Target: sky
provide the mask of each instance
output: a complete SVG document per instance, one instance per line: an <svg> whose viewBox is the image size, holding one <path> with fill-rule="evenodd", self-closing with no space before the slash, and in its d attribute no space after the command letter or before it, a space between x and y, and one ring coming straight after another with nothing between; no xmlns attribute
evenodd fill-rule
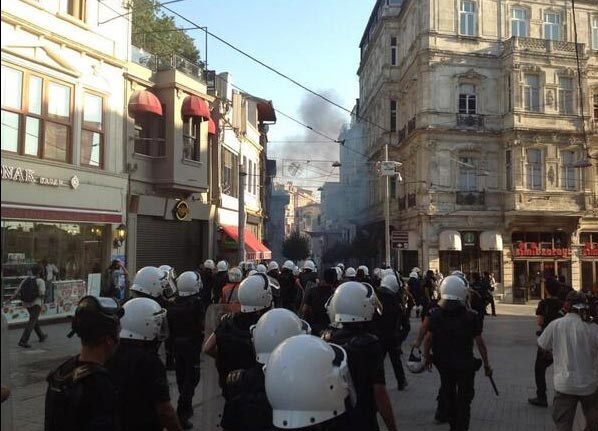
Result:
<svg viewBox="0 0 598 431"><path fill-rule="evenodd" d="M207 26L209 31L311 89L328 97L349 110L353 108L358 92L359 43L375 0L186 0L167 5L200 26ZM349 123L349 114L314 96L216 40L208 36L207 67L218 72L230 72L234 84L249 93L272 101L275 108L325 134L336 139L343 123ZM297 184L316 188L324 181L337 179L338 168L332 168L331 161L339 159L338 144L329 141L277 113L278 123L270 127L268 157L277 159L278 182L292 180ZM204 61L205 33L195 29L188 34L195 38ZM178 18L177 23L181 28L191 26Z"/></svg>

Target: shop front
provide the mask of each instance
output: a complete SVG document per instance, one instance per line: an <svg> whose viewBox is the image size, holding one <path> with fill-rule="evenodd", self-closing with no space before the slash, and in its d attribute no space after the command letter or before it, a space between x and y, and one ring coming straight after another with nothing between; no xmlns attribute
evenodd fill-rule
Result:
<svg viewBox="0 0 598 431"><path fill-rule="evenodd" d="M581 265L581 288L585 291L591 291L598 286L598 232L581 232L580 237L581 251L580 255Z"/></svg>
<svg viewBox="0 0 598 431"><path fill-rule="evenodd" d="M219 231L218 244L219 254L219 258L227 260L232 265L238 263L239 257L238 245L239 241L239 230L237 226L227 225L221 225ZM259 262L272 259L272 252L255 236L252 230L249 227L244 230L245 251L246 261Z"/></svg>

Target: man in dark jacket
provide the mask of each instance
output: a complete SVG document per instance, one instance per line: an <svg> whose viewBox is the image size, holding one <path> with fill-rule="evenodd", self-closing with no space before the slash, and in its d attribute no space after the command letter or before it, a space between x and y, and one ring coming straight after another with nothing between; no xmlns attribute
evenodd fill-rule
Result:
<svg viewBox="0 0 598 431"><path fill-rule="evenodd" d="M333 293L337 275L335 268L329 268L325 270L323 280L316 288L311 289L306 293L302 310L302 316L310 325L312 329L312 334L316 336L320 336L322 331L326 329L330 324L330 320L325 308L327 302Z"/></svg>

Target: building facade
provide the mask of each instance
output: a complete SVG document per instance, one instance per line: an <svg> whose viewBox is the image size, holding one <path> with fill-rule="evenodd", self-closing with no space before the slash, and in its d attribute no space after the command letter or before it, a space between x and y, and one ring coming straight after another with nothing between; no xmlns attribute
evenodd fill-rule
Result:
<svg viewBox="0 0 598 431"><path fill-rule="evenodd" d="M439 270L445 274L457 269L466 272L493 272L507 301L544 297L544 279L551 275L562 275L577 289L588 288L598 282L597 238L598 226L598 13L595 1L576 1L577 45L575 39L572 10L569 2L535 1L453 0L385 1L377 1L361 41L359 121L367 138L365 148L371 164L384 158L384 145L389 144L390 159L402 162L402 181L394 176L390 186L391 229L408 233L409 243L395 256L404 271L415 265ZM369 178L368 205L360 225L383 238L383 202L386 197L384 180L372 168Z"/></svg>
<svg viewBox="0 0 598 431"><path fill-rule="evenodd" d="M87 293L99 293L98 278L89 275L101 273L114 257L123 256L126 231L127 176L124 171L124 149L123 134L126 61L128 57L129 22L123 19L109 20L128 11L116 0L62 0L18 1L2 2L1 41L2 81L2 302L13 294L16 287L34 264L43 266L47 286L46 303L41 317L72 312L79 298ZM4 310L10 321L26 318L27 314L19 305L11 304Z"/></svg>

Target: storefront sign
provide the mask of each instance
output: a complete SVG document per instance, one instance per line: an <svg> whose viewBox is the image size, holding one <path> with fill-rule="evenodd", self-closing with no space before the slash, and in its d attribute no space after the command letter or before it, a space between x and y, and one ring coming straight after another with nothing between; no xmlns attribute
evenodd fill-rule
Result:
<svg viewBox="0 0 598 431"><path fill-rule="evenodd" d="M179 201L178 201L174 208L174 215L177 220L181 221L185 221L189 215L190 210L187 201L181 200Z"/></svg>
<svg viewBox="0 0 598 431"><path fill-rule="evenodd" d="M39 176L35 176L35 171L31 169L24 169L20 167L16 167L7 165L1 165L2 179L15 182L36 184L56 187L65 186L69 186L73 189L77 189L79 185L79 180L76 175L72 176L68 182L63 179Z"/></svg>
<svg viewBox="0 0 598 431"><path fill-rule="evenodd" d="M515 257L556 257L569 258L571 255L571 248L539 248L537 243L533 242L528 243L520 242L518 247L515 251Z"/></svg>
<svg viewBox="0 0 598 431"><path fill-rule="evenodd" d="M476 233L474 232L465 232L463 233L462 234L463 246L475 246L476 244Z"/></svg>
<svg viewBox="0 0 598 431"><path fill-rule="evenodd" d="M585 257L598 257L598 247L593 247L593 244L589 242L586 242L583 249L582 250L582 256Z"/></svg>

